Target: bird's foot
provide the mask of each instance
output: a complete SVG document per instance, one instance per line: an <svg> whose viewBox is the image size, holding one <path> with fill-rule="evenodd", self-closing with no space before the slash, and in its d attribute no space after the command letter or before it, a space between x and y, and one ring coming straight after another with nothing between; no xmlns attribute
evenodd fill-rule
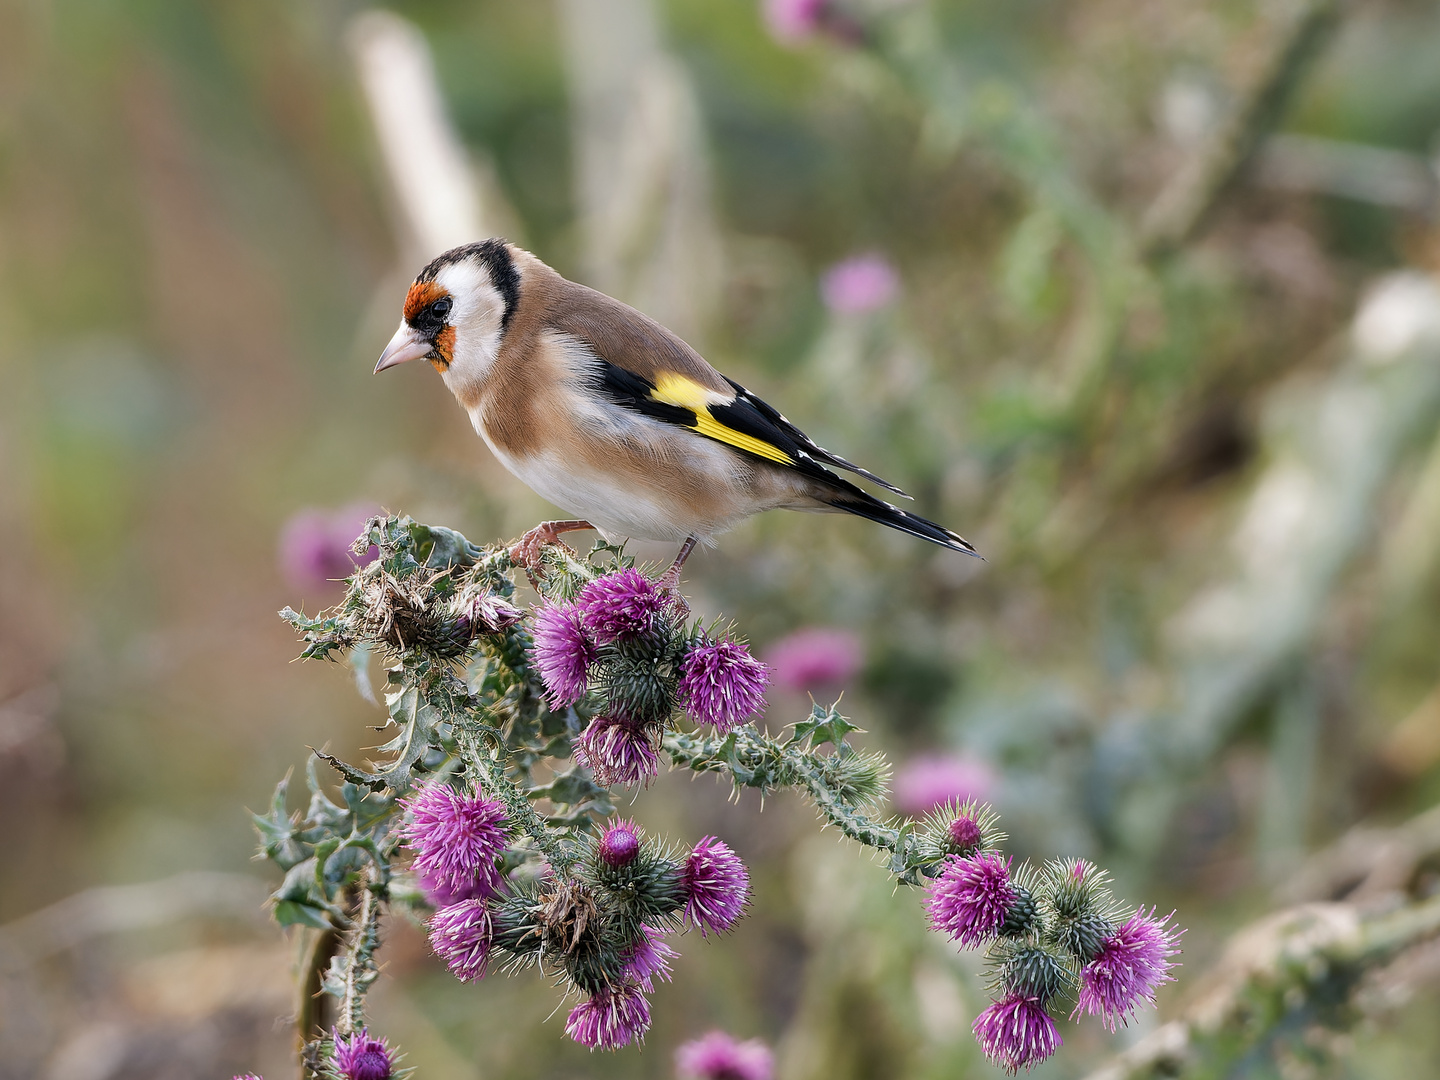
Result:
<svg viewBox="0 0 1440 1080"><path fill-rule="evenodd" d="M656 582L657 589L663 594L669 597L679 617L683 620L690 614L690 607L678 590L683 566L697 543L696 538L692 537L685 542L671 566Z"/></svg>
<svg viewBox="0 0 1440 1080"><path fill-rule="evenodd" d="M542 523L523 534L509 552L510 563L524 569L533 586L535 577L541 566L543 549L552 544L566 546L559 538L563 533L594 528L589 522L582 520L563 520Z"/></svg>

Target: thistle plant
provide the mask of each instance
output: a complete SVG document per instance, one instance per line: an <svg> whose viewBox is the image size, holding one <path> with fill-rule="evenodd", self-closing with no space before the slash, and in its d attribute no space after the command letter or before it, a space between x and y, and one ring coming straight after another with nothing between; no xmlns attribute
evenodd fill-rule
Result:
<svg viewBox="0 0 1440 1080"><path fill-rule="evenodd" d="M615 811L611 787L648 785L665 757L672 767L722 774L737 789L796 790L814 803L824 823L889 856L889 870L902 885L926 888L931 923L964 947L988 947L997 1000L974 1024L981 1046L993 1061L1012 1072L1049 1057L1060 1043L1055 1015L1098 1016L1109 1027L1125 1022L1168 976L1177 936L1165 920L1117 907L1098 868L1077 860L1016 869L1002 853L994 812L975 802L945 805L920 821L879 819L889 769L883 758L850 745L855 726L832 707L817 706L783 736L764 734L747 720L762 707L769 673L732 630L691 618L680 600L645 577L618 548L599 543L584 559L553 545L527 571L541 601L528 614L517 605L514 566L507 546L478 547L451 530L393 516L371 518L354 547L379 553L349 577L342 602L317 616L281 612L304 638L303 658L332 660L378 653L388 658L384 696L395 735L378 749L383 763L364 768L317 751L307 768L308 808L287 812L288 779L279 784L269 813L254 816L265 854L284 876L272 899L276 921L313 930L299 1021L305 1075L332 1080L381 1080L401 1074L396 1051L366 1028L365 997L379 976L376 955L386 914L401 910L425 922L433 950L464 983L536 967L573 999L564 1033L589 1048L612 1050L642 1041L651 1021L650 995L670 976L680 936L692 929L704 940L733 928L750 902L749 870L727 841L712 835L685 845L652 836ZM333 787L322 781L322 764L337 774Z"/></svg>

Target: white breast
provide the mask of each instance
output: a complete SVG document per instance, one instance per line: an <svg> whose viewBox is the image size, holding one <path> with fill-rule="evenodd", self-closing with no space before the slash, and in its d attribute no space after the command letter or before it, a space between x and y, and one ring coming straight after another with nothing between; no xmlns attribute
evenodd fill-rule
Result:
<svg viewBox="0 0 1440 1080"><path fill-rule="evenodd" d="M683 542L701 524L675 517L675 509L646 492L620 486L607 476L591 472L579 475L555 454L543 453L522 457L511 456L487 438L487 444L496 457L509 471L537 493L569 515L589 521L612 543L631 538L677 542ZM481 436L486 436L478 420L475 425Z"/></svg>

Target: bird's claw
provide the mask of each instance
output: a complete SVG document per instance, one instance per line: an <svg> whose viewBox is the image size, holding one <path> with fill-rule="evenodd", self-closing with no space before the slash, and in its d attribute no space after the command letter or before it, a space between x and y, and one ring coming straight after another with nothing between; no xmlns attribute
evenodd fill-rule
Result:
<svg viewBox="0 0 1440 1080"><path fill-rule="evenodd" d="M664 598L668 600L676 616L683 621L689 617L691 610L689 605L682 595L679 590L680 573L678 568L673 568L656 580L656 589Z"/></svg>
<svg viewBox="0 0 1440 1080"><path fill-rule="evenodd" d="M510 548L508 555L512 564L524 570L532 585L537 585L536 577L542 566L543 551L546 546L553 544L568 548L560 538L562 533L591 527L588 522L578 521L543 522L528 531Z"/></svg>

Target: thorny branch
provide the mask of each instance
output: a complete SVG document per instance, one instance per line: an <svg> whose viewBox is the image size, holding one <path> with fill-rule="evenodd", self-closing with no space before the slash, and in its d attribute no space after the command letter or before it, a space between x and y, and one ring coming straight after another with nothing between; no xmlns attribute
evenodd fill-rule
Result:
<svg viewBox="0 0 1440 1080"><path fill-rule="evenodd" d="M1090 1076L1089 1080L1132 1080L1229 1075L1242 1061L1317 1053L1316 1030L1344 1031L1386 1007L1414 976L1435 978L1433 965L1407 963L1440 944L1440 897L1423 871L1440 855L1440 811L1434 808L1392 829L1360 828L1310 858L1285 892L1293 897L1320 897L1271 914L1234 934L1214 970L1198 982L1183 1015L1159 1028Z"/></svg>

